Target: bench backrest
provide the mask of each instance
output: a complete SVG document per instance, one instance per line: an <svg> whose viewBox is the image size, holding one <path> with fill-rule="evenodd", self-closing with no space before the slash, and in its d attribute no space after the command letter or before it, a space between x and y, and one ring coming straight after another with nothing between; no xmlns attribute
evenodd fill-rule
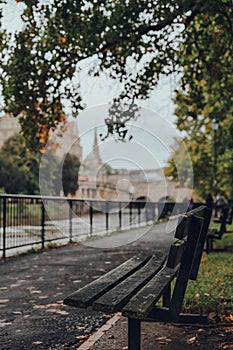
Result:
<svg viewBox="0 0 233 350"><path fill-rule="evenodd" d="M233 214L233 209L232 204L229 208L228 215L227 214L226 224L232 224Z"/></svg>
<svg viewBox="0 0 233 350"><path fill-rule="evenodd" d="M212 212L204 206L201 206L197 208L184 214L179 218L175 234L175 236L178 240L171 245L168 257L167 266L173 268L180 263L185 250L187 250L190 255L190 260L192 260L192 267L190 277L192 279L196 279L201 258L210 221Z"/></svg>
<svg viewBox="0 0 233 350"><path fill-rule="evenodd" d="M179 314L182 304L189 279L195 280L197 276L208 229L211 217L211 210L206 208L205 206L201 206L184 214L179 220L175 235L178 240L174 243L171 246L167 262L167 267L173 268L178 265L178 269L176 281L173 291L170 304L170 311L174 317Z"/></svg>
<svg viewBox="0 0 233 350"><path fill-rule="evenodd" d="M226 206L221 209L220 219L219 217L220 226L219 233L219 237L223 237L222 236L226 231L226 227L227 219L229 211L229 207Z"/></svg>

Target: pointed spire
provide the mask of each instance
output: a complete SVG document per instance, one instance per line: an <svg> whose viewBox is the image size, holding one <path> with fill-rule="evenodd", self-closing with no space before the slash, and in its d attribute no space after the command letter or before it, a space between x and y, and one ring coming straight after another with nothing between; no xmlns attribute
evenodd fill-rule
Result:
<svg viewBox="0 0 233 350"><path fill-rule="evenodd" d="M93 150L96 149L98 149L98 143L97 132L97 128L95 127L94 135L94 139Z"/></svg>
<svg viewBox="0 0 233 350"><path fill-rule="evenodd" d="M93 150L93 154L94 153L96 158L101 162L102 162L101 159L99 151L98 137L97 134L97 127L95 127L94 136Z"/></svg>

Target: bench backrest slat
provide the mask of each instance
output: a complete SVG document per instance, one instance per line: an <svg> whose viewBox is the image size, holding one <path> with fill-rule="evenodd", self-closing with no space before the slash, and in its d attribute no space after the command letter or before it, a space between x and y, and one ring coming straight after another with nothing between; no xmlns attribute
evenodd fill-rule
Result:
<svg viewBox="0 0 233 350"><path fill-rule="evenodd" d="M179 218L175 234L175 238L180 239L171 245L168 257L167 266L173 268L179 264L181 260L185 247L185 242L190 231L194 230L193 229L191 221L191 217L196 216L202 218L205 222L200 233L199 241L197 243L195 254L195 258L193 262L192 269L190 273L190 279L196 279L203 249L210 220L211 214L211 210L207 211L206 206L201 206L197 208L184 214Z"/></svg>
<svg viewBox="0 0 233 350"><path fill-rule="evenodd" d="M191 274L195 274L196 270L192 271L193 267L199 266L199 260L201 256L199 249L201 249L203 237L205 236L208 224L205 226L206 215L205 207L203 206L193 211L188 212L183 215L183 224L180 219L179 226L176 232L176 236L183 237L171 245L166 265L160 272L160 273L153 278L123 309L123 315L129 317L141 318L149 316L149 318L158 319L158 315L160 319L177 321L179 317L187 286ZM176 276L175 283L170 299L170 291L164 294L169 278L170 278L170 283ZM166 295L166 305L159 308L155 306L161 295L165 296ZM184 232L181 236L181 227ZM198 263L196 265L196 259L198 259ZM160 309L159 314L156 312Z"/></svg>
<svg viewBox="0 0 233 350"><path fill-rule="evenodd" d="M178 271L176 282L174 288L170 305L170 312L172 317L176 317L180 312L188 282L196 251L196 248L198 244L200 235L202 228L204 219L200 217L191 215L188 217L189 225L190 229L187 238L186 247L182 257L180 267Z"/></svg>
<svg viewBox="0 0 233 350"><path fill-rule="evenodd" d="M175 235L174 237L178 239L182 239L186 237L188 234L190 227L190 220L189 222L188 218L194 215L204 217L204 212L206 208L206 206L202 205L192 210L187 212L179 217L177 226L176 230Z"/></svg>
<svg viewBox="0 0 233 350"><path fill-rule="evenodd" d="M200 233L198 244L196 250L195 255L190 273L189 279L194 280L198 279L197 278L198 272L201 261L201 259L205 244L209 226L212 214L212 210L208 208L204 207L197 215L203 218L204 218L202 229Z"/></svg>
<svg viewBox="0 0 233 350"><path fill-rule="evenodd" d="M232 205L229 209L226 221L227 224L232 224L233 214L233 208Z"/></svg>
<svg viewBox="0 0 233 350"><path fill-rule="evenodd" d="M179 217L178 222L176 229L175 235L174 237L180 240L181 240L187 236L188 230L187 222L187 218L184 213L184 215Z"/></svg>

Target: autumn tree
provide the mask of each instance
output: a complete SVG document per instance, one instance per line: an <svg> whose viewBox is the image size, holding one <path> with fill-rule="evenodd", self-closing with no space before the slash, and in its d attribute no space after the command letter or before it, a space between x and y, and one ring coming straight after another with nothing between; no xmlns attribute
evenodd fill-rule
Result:
<svg viewBox="0 0 233 350"><path fill-rule="evenodd" d="M184 139L183 141L180 137L179 139L175 139L174 142L173 151L167 163L168 163L164 170L166 176L168 177L172 177L172 180L180 184L181 187L187 187L192 188L193 186L193 179L194 177L192 163L190 160L189 153L188 154L187 149L185 146Z"/></svg>
<svg viewBox="0 0 233 350"><path fill-rule="evenodd" d="M4 189L6 193L20 194L18 193L29 194L39 194L39 181L38 183L39 170L40 154L27 150L27 149L24 143L24 139L20 135L16 135L7 140L3 145L1 149L0 158L0 187Z"/></svg>
<svg viewBox="0 0 233 350"><path fill-rule="evenodd" d="M39 176L40 192L42 195L53 196L60 196L61 192L63 192L65 196L70 195L74 196L78 188L78 175L80 164L79 158L76 155L68 153L65 155L64 159L56 156L56 152L53 148L47 147L46 151L43 155L41 159Z"/></svg>
<svg viewBox="0 0 233 350"><path fill-rule="evenodd" d="M24 26L11 37L7 33L1 32L1 81L4 98L5 110L15 115L19 115L24 135L29 147L42 147L48 139L49 131L66 118L64 106L69 104L69 110L75 115L86 106L82 98L82 86L78 75L84 61L89 67L89 75L94 76L106 75L121 82L119 93L115 98L109 111L109 116L106 120L109 133L117 132L120 137L127 137L126 121L135 118L140 114L136 102L149 97L150 93L156 86L161 75L166 75L176 72L182 77L182 88L194 88L189 79L196 76L200 87L206 85L201 77L210 73L207 50L213 40L219 41L219 49L216 55L217 61L224 66L222 73L229 71L228 60L223 58L227 55L225 48L230 48L232 37L232 0L189 1L185 0L174 1L156 0L92 0L88 1L54 0L47 2L36 0L17 1L17 6L21 6L23 10L22 18ZM212 78L215 83L211 85L213 89L220 90L218 82L221 78L213 66ZM215 26L219 27L215 39L209 35ZM194 51L194 47L202 56L201 65ZM208 110L209 106L205 99L202 109ZM193 55L191 61L185 58ZM221 35L221 42L217 38ZM189 56L189 50L193 51Z"/></svg>
<svg viewBox="0 0 233 350"><path fill-rule="evenodd" d="M137 104L139 100L148 98L162 75L177 74L176 101L177 127L186 134L187 145L192 157L195 170L195 185L199 193L211 188L213 180L213 141L211 123L214 118L219 121L217 167L218 188L232 196L232 111L232 69L233 11L232 0L181 0L177 1L153 0L83 0L79 1L67 0L54 0L47 2L40 0L22 0L15 3L22 8L23 27L12 35L1 29L0 36L1 55L0 60L0 79L4 101L4 110L15 115L20 115L20 122L28 147L42 149L47 142L50 130L55 128L62 121L66 121L65 106L75 116L86 106L82 98L82 88L80 74L84 63L88 67L90 75L96 77L105 75L120 82L118 94L112 102L106 122L109 133L117 132L120 138L127 138L126 122L138 117L140 113ZM204 167L208 167L209 175L199 172Z"/></svg>
<svg viewBox="0 0 233 350"><path fill-rule="evenodd" d="M0 156L0 186L6 193L21 194L26 194L30 195L39 194L41 189L42 189L43 194L54 195L59 195L62 189L65 195L69 194L74 195L78 187L78 174L80 163L78 157L69 153L68 153L63 162L58 158L53 150L47 150L46 154L43 155L43 162L41 162L41 153L31 151L26 148L23 137L21 135L17 135L10 138L2 145ZM40 174L40 182L39 179L39 172Z"/></svg>
<svg viewBox="0 0 233 350"><path fill-rule="evenodd" d="M198 15L194 20L191 27L186 32L186 48L183 43L180 48L184 50L181 61L183 68L183 73L180 86L176 94L175 102L177 107L175 112L177 116L177 127L186 134L186 144L193 162L195 187L196 191L203 198L209 192L219 192L233 199L233 181L232 177L233 169L233 93L233 80L232 71L233 67L232 22L232 8L222 7L215 7L216 14L213 18L208 12L204 15ZM219 129L214 133L212 127L213 122L217 123Z"/></svg>
<svg viewBox="0 0 233 350"><path fill-rule="evenodd" d="M201 138L196 137L196 140L191 140L186 137L180 142L176 142L174 146L174 152L168 161L165 171L166 176L171 177L174 182L179 182L182 187L188 187L195 190L195 195L204 200L207 194L213 192L213 167L212 144L213 143L209 144L204 134ZM186 160L189 155L191 158L191 162ZM185 144L186 148L182 145Z"/></svg>
<svg viewBox="0 0 233 350"><path fill-rule="evenodd" d="M65 158L63 163L62 172L62 183L64 195L66 196L70 194L74 196L78 188L78 175L80 164L80 162L77 156L68 153Z"/></svg>

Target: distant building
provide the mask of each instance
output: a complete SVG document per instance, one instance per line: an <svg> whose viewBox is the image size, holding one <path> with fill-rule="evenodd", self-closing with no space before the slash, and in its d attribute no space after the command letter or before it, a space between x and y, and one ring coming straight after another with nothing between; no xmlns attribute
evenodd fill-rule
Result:
<svg viewBox="0 0 233 350"><path fill-rule="evenodd" d="M80 144L79 134L77 122L74 120L70 120L72 121L67 121L66 123L59 126L57 128L51 135L51 142L57 145L56 150L56 154L59 158L63 158L65 155L69 153L78 157L81 163L82 157L82 148Z"/></svg>
<svg viewBox="0 0 233 350"><path fill-rule="evenodd" d="M100 155L97 134L97 132L95 128L93 147L91 152L88 155L82 162L79 171L79 175L78 179L79 185L79 189L76 195L79 197L88 198L98 198L98 191L99 185L102 181L103 167L103 163Z"/></svg>
<svg viewBox="0 0 233 350"><path fill-rule="evenodd" d="M3 117L0 117L0 148L3 146L4 142L8 140L11 137L18 134L20 131L21 127L19 123L18 118L9 116L10 115L7 115Z"/></svg>
<svg viewBox="0 0 233 350"><path fill-rule="evenodd" d="M191 198L191 190L187 188L181 188L178 184L173 182L164 175L163 169L142 169L138 170L118 169L114 169L104 163L101 158L98 139L96 130L95 130L92 150L83 161L82 150L80 143L77 121L71 120L64 125L60 125L52 134L51 141L55 146L57 157L64 158L67 153L71 153L79 158L81 164L78 178L79 188L76 194L77 198L87 198L111 200L122 200L124 201L142 199L147 199L156 202L166 197L170 197L177 201L181 202L188 198ZM0 118L0 148L7 139L19 133L20 129L20 125L17 118L7 116Z"/></svg>
<svg viewBox="0 0 233 350"><path fill-rule="evenodd" d="M96 129L95 131L92 151L82 162L79 172L79 188L76 194L77 197L92 199L118 200L123 201L142 199L143 200L147 199L151 201L159 201L166 197L170 197L177 201L181 202L190 197L191 195L191 190L187 188L180 188L177 183L172 182L166 177L165 177L163 169L141 169L137 170L121 169L116 169L112 168L108 165L105 165L101 158L97 134Z"/></svg>
<svg viewBox="0 0 233 350"><path fill-rule="evenodd" d="M53 143L57 145L56 150L56 155L61 158L64 157L65 154L70 153L77 156L81 162L82 158L82 148L80 145L80 140L78 136L79 135L77 122L73 120L68 122L64 125L60 125L51 135L52 144ZM21 127L18 118L7 115L0 118L0 148L2 147L3 143L13 136L19 134Z"/></svg>

